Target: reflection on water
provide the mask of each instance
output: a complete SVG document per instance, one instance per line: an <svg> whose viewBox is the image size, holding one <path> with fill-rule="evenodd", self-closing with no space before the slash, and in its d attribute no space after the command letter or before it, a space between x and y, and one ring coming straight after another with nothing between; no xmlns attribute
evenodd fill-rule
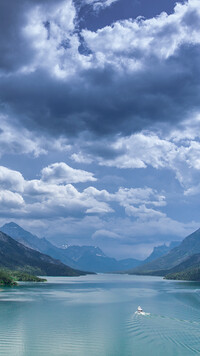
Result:
<svg viewBox="0 0 200 356"><path fill-rule="evenodd" d="M0 289L0 355L7 356L15 355L26 356L46 355L51 356L69 356L73 355L84 356L144 356L195 355L200 354L200 287L198 283L166 281L159 277L149 277L118 275L99 275L71 278L48 278L48 283L38 284L30 283L22 284L18 287ZM151 315L140 315L134 314L139 304Z"/></svg>

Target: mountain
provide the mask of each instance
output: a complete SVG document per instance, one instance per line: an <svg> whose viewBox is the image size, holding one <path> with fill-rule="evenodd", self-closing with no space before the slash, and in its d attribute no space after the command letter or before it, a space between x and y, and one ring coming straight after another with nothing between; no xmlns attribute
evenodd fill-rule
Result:
<svg viewBox="0 0 200 356"><path fill-rule="evenodd" d="M4 225L0 228L0 230L10 236L17 241L26 246L32 249L48 255L63 262L64 264L69 265L69 266L74 268L78 268L74 262L68 255L65 250L59 248L50 243L47 239L43 238L39 238L31 233L25 230L14 222L11 222Z"/></svg>
<svg viewBox="0 0 200 356"><path fill-rule="evenodd" d="M121 260L116 260L115 258L107 257L104 253L99 247L89 246L70 246L66 248L66 252L71 259L77 263L78 268L89 271L93 271L101 273L106 272L115 272L127 269L128 267L133 268L139 265L142 262L133 258Z"/></svg>
<svg viewBox="0 0 200 356"><path fill-rule="evenodd" d="M183 280L200 281L200 254L194 254L186 259L185 261L168 271L167 275L165 277L166 279Z"/></svg>
<svg viewBox="0 0 200 356"><path fill-rule="evenodd" d="M116 271L118 268L118 264L116 259L107 257L100 248L92 246L69 246L65 251L66 254L75 262L78 267L79 268L85 270L99 272L108 272Z"/></svg>
<svg viewBox="0 0 200 356"><path fill-rule="evenodd" d="M130 267L131 268L138 266L141 262L140 261L135 259L119 260L119 261L114 258L108 257L103 254L105 253L99 253L100 249L98 248L93 247L83 246L83 248L88 247L88 249L87 249L82 253L77 262L80 269L102 273L109 272L116 272L124 270ZM75 245L70 248L75 248Z"/></svg>
<svg viewBox="0 0 200 356"><path fill-rule="evenodd" d="M27 271L33 271L37 274L41 275L58 276L77 276L84 275L85 273L71 268L65 265L58 260L53 259L51 257L29 248L18 242L9 236L2 232L0 232L0 267L2 267L16 270L17 269L23 269Z"/></svg>
<svg viewBox="0 0 200 356"><path fill-rule="evenodd" d="M200 267L200 253L197 254L195 254L189 257L185 260L176 266L167 271L170 273L176 273L181 272L188 269L193 268Z"/></svg>
<svg viewBox="0 0 200 356"><path fill-rule="evenodd" d="M153 261L140 266L140 267L136 268L132 270L128 271L128 273L133 274L143 274L147 273L152 272L152 274L157 271L167 271L187 260L187 258L198 253L200 253L200 229L199 229L188 236L182 241L180 245L174 248L165 255Z"/></svg>
<svg viewBox="0 0 200 356"><path fill-rule="evenodd" d="M166 254L175 247L181 244L177 241L172 241L169 246L165 245L165 244L155 247L154 247L153 251L150 255L150 256L146 258L143 262L143 264L145 264L155 260L160 257L161 257Z"/></svg>
<svg viewBox="0 0 200 356"><path fill-rule="evenodd" d="M98 247L92 246L71 246L69 245L65 250L65 252L71 260L75 261L79 261L87 255L88 257L92 256L101 257L106 257L106 256L102 250Z"/></svg>
<svg viewBox="0 0 200 356"><path fill-rule="evenodd" d="M97 247L91 246L69 246L66 248L59 248L50 243L49 241L44 238L41 239L36 236L25 230L15 223L11 222L1 227L0 230L26 246L33 249L46 254L54 258L58 259L69 266L77 269L84 270L92 272L115 272L130 269L140 265L141 261L134 259L126 259L118 261L114 258L107 257L101 249Z"/></svg>
<svg viewBox="0 0 200 356"><path fill-rule="evenodd" d="M189 257L183 262L169 270L168 270L166 275L165 276L166 279L171 279L188 280L199 281L200 279L200 252L199 254L195 254Z"/></svg>

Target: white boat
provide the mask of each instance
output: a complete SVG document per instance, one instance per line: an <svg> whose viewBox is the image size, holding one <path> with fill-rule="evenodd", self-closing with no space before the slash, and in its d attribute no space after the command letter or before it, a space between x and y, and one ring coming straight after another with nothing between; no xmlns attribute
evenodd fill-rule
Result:
<svg viewBox="0 0 200 356"><path fill-rule="evenodd" d="M143 311L143 309L139 306L138 305L137 311L138 313L142 313Z"/></svg>
<svg viewBox="0 0 200 356"><path fill-rule="evenodd" d="M138 306L137 311L136 310L135 314L142 315L150 315L150 313L148 313L144 312L142 308L140 307L142 306Z"/></svg>

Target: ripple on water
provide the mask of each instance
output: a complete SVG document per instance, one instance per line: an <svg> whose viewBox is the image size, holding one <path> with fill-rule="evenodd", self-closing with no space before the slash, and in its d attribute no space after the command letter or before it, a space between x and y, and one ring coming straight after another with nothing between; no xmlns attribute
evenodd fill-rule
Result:
<svg viewBox="0 0 200 356"><path fill-rule="evenodd" d="M33 329L33 319L26 320L25 322L19 318L18 319L15 327L4 329L0 327L0 355L5 356L30 356L34 355L41 356L43 355L48 356L70 355L84 356L105 355L105 344L102 340L106 341L108 345L112 344L110 337L107 335L105 340L105 333L103 329L99 330L94 327L90 331L86 326L84 330L82 325L74 325L66 323L62 329L57 330L57 324L45 325L45 320L40 320L38 327L40 329L39 334L35 334ZM30 330L33 330L33 334L30 336Z"/></svg>
<svg viewBox="0 0 200 356"><path fill-rule="evenodd" d="M161 350L162 347L165 350L163 355L172 355L172 350L176 350L175 352L176 356L180 354L181 355L185 355L200 354L200 344L199 340L200 334L200 323L186 320L181 320L164 316L153 314L146 316L134 314L127 321L125 327L129 336L133 341L136 346L142 344L144 347L145 343L149 348L153 344ZM156 350L154 354L156 356Z"/></svg>

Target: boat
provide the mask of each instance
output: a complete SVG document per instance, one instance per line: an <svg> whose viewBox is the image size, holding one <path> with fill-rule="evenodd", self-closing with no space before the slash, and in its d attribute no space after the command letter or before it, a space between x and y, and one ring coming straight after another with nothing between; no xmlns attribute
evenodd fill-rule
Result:
<svg viewBox="0 0 200 356"><path fill-rule="evenodd" d="M142 308L140 307L142 306L138 306L137 311L136 310L135 314L142 315L150 315L150 313L148 313L144 312Z"/></svg>
<svg viewBox="0 0 200 356"><path fill-rule="evenodd" d="M143 311L143 309L139 306L138 305L137 311L138 313L142 313Z"/></svg>

